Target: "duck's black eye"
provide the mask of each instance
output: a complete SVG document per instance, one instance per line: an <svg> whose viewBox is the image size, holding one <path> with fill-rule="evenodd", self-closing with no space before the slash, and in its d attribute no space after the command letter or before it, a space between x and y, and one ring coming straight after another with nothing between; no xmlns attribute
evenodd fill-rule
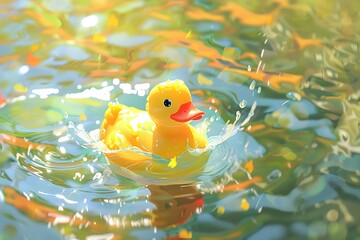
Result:
<svg viewBox="0 0 360 240"><path fill-rule="evenodd" d="M170 107L171 105L171 101L169 99L165 99L163 103L165 107Z"/></svg>

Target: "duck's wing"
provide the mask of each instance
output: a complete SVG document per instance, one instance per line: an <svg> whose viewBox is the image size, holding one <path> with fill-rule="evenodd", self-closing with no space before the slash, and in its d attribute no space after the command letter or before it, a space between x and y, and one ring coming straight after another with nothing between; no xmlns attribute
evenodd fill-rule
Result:
<svg viewBox="0 0 360 240"><path fill-rule="evenodd" d="M155 124L154 123L150 118L146 111L143 113L138 115L138 116L135 121L136 121L136 125L138 126L137 132L137 136L138 136L136 140L137 141L136 145L141 149L147 152L152 152L153 137L153 133L155 128Z"/></svg>
<svg viewBox="0 0 360 240"><path fill-rule="evenodd" d="M114 104L110 103L109 106L104 115L104 119L100 129L100 140L102 140L106 137L108 130L109 127L114 125L118 117L120 111L128 107L122 104Z"/></svg>
<svg viewBox="0 0 360 240"><path fill-rule="evenodd" d="M146 112L138 109L121 104L109 104L109 107L105 113L104 120L101 127L100 132L100 138L106 145L110 149L114 150L122 148L127 148L133 146L139 146L136 142L137 137L143 121L147 121L146 115L148 116Z"/></svg>

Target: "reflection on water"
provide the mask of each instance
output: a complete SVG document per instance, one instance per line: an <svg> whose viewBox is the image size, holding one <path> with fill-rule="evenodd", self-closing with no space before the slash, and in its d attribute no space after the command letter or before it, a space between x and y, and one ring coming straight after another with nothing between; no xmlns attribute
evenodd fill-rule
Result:
<svg viewBox="0 0 360 240"><path fill-rule="evenodd" d="M11 239L31 238L36 239L86 238L121 239L174 239L178 238L211 239L357 239L359 235L359 154L360 84L359 77L359 2L354 0L345 1L327 0L303 1L274 0L268 1L169 1L162 3L155 1L33 1L7 0L0 3L0 133L0 238ZM144 109L147 93L151 87L167 79L183 79L191 90L195 104L206 112L206 118L199 126L214 145L201 174L180 173L180 178L175 178L130 172L108 163L99 148L86 139L87 134L99 128L108 102L118 102Z"/></svg>
<svg viewBox="0 0 360 240"><path fill-rule="evenodd" d="M155 205L156 209L152 213L152 225L159 228L165 228L185 223L193 214L200 212L204 203L202 196L197 190L196 187L189 185L169 185L167 186L149 186L148 188L151 193L149 200Z"/></svg>

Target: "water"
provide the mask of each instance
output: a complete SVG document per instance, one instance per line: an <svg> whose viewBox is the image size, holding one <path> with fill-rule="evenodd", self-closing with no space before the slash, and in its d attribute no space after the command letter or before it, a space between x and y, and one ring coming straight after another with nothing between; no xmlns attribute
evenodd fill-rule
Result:
<svg viewBox="0 0 360 240"><path fill-rule="evenodd" d="M359 57L359 1L290 1L285 0L255 1L170 1L160 3L156 1L42 1L2 0L0 10L0 71L0 238L9 239L166 239L185 238L208 239L359 239L360 158L359 127L360 112ZM85 135L99 128L108 102L118 102L144 109L147 94L152 86L164 80L182 78L191 90L195 104L206 112L206 118L197 125L206 132L213 145L204 172L175 179L155 179L150 175L126 172L107 162L102 152Z"/></svg>

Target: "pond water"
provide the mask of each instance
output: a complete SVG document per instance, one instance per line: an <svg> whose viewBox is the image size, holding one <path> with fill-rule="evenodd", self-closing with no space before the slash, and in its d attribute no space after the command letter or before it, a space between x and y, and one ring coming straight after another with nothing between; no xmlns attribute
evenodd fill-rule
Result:
<svg viewBox="0 0 360 240"><path fill-rule="evenodd" d="M0 8L0 239L281 239L360 239L360 104L359 1L313 0L251 0L228 1L184 0L159 1L45 0L1 0ZM204 119L193 124L208 130L206 135L215 143L203 171L178 179L162 178L158 181L144 173L129 172L108 162L89 135L99 128L109 102L117 102L144 109L148 92L154 85L168 79L182 79L191 90L193 101L206 114Z"/></svg>

